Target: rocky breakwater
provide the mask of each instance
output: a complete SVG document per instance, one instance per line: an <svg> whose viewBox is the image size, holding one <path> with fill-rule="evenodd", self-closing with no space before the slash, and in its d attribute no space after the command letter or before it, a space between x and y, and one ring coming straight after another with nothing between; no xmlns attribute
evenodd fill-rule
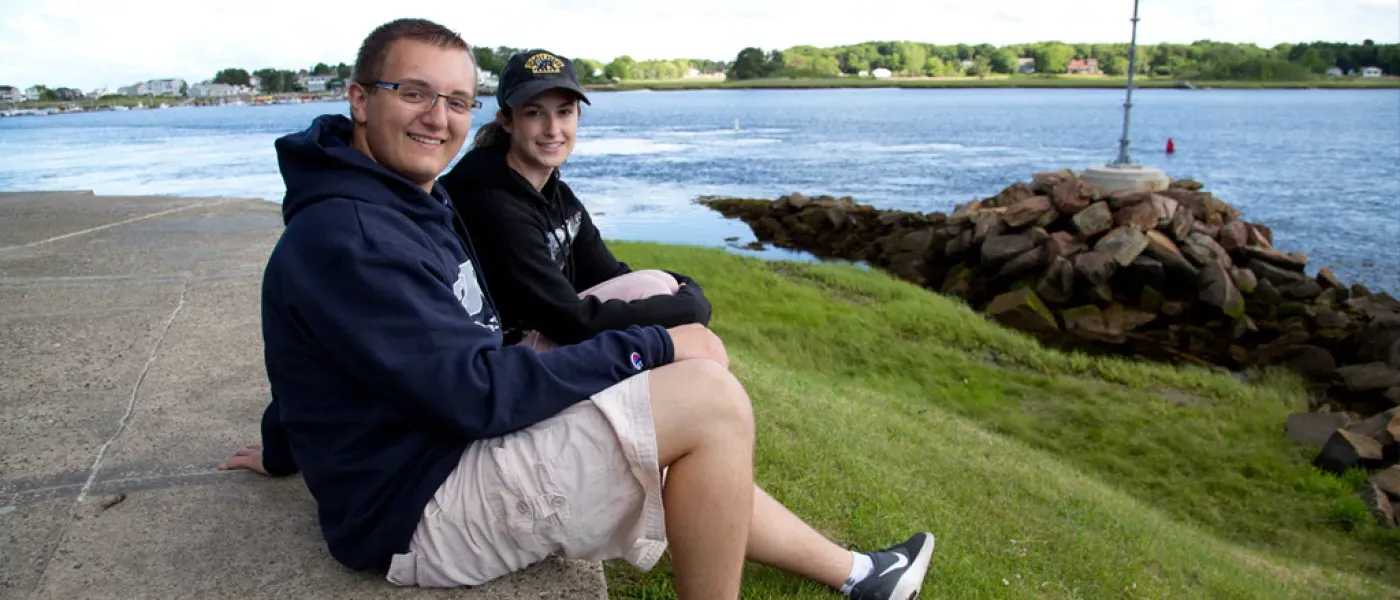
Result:
<svg viewBox="0 0 1400 600"><path fill-rule="evenodd" d="M1016 183L992 197L957 206L951 214L890 211L856 204L851 198L785 196L775 201L707 198L701 202L726 215L744 220L760 240L824 257L866 262L913 283L960 298L1005 325L1031 333L1047 344L1152 359L1240 369L1257 365L1281 365L1301 373L1313 384L1313 411L1351 413L1358 421L1400 404L1400 303L1386 293L1372 293L1360 284L1347 286L1325 266L1309 276L1307 256L1275 248L1269 227L1241 219L1240 212L1190 180L1174 181L1166 191L1103 194L1068 171L1038 174L1028 183Z"/></svg>

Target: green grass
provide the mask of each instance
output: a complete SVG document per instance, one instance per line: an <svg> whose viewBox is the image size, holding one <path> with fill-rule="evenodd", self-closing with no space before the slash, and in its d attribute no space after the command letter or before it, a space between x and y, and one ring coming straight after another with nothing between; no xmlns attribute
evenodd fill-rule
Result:
<svg viewBox="0 0 1400 600"><path fill-rule="evenodd" d="M760 485L838 543L872 547L900 541L916 528L932 530L939 540L926 597L961 598L1047 597L1052 598L1319 598L1400 596L1400 534L1377 527L1353 493L1358 476L1338 479L1307 466L1312 453L1281 436L1285 416L1307 405L1301 380L1279 371L1249 373L1248 383L1228 373L1058 352L989 322L963 305L875 272L845 266L764 262L716 250L617 242L614 251L636 268L661 267L687 273L703 283L715 310L711 327L726 341L736 373L752 395L758 425L755 473ZM669 566L664 562L647 574L615 561L606 566L612 598L672 598ZM836 597L822 587L752 564L746 569L744 598Z"/></svg>
<svg viewBox="0 0 1400 600"><path fill-rule="evenodd" d="M811 78L760 79L733 81L707 79L687 80L625 81L618 84L588 86L591 90L605 91L735 89L810 89L833 88L1104 88L1121 89L1126 86L1127 77L1059 76L997 76L983 79L974 77L933 79ZM1367 79L1339 78L1305 81L1191 81L1197 88L1226 89L1400 89L1400 78ZM1133 85L1138 88L1184 88L1185 84L1174 78L1137 77Z"/></svg>

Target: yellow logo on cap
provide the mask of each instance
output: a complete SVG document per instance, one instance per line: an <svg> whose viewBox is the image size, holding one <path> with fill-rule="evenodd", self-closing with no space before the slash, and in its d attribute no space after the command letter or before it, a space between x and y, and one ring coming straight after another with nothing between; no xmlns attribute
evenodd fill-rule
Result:
<svg viewBox="0 0 1400 600"><path fill-rule="evenodd" d="M564 69L564 62L554 55L547 53L539 53L532 56L526 60L524 66L535 74L558 74Z"/></svg>

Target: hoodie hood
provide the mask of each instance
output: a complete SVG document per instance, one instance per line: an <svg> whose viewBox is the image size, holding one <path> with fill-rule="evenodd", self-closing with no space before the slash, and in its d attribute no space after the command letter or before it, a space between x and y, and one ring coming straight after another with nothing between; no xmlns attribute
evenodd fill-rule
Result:
<svg viewBox="0 0 1400 600"><path fill-rule="evenodd" d="M506 158L509 147L506 145L471 149L450 172L449 177L455 180L453 184L464 187L488 187L501 189L516 197L533 199L543 203L549 202L541 191L534 188L532 184L508 165ZM557 183L558 169L552 174L550 183ZM549 191L553 187L547 183L544 190Z"/></svg>
<svg viewBox="0 0 1400 600"><path fill-rule="evenodd" d="M306 130L281 137L275 143L279 166L286 188L283 204L284 224L289 223L299 211L326 198L343 198L389 206L418 220L439 220L450 217L447 196L441 185L435 182L432 195L400 175L391 171L353 146L353 122L344 115L328 114L316 118Z"/></svg>

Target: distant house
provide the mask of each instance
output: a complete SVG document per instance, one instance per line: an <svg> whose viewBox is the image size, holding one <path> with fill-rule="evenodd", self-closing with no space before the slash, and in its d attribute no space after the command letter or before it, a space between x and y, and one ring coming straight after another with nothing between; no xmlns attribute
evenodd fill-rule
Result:
<svg viewBox="0 0 1400 600"><path fill-rule="evenodd" d="M1100 69L1098 59L1094 58L1088 58L1086 59L1074 59L1070 61L1067 70L1068 74L1087 75L1095 75L1103 73Z"/></svg>
<svg viewBox="0 0 1400 600"><path fill-rule="evenodd" d="M255 75L251 75L249 79L249 86L256 90L261 90L261 78Z"/></svg>
<svg viewBox="0 0 1400 600"><path fill-rule="evenodd" d="M333 79L338 78L334 75L302 75L298 77L298 82L305 91L315 93L325 92L327 89L327 84Z"/></svg>
<svg viewBox="0 0 1400 600"><path fill-rule="evenodd" d="M56 95L58 100L63 101L69 101L81 99L85 97L85 94L80 90L73 88L63 87L55 90Z"/></svg>
<svg viewBox="0 0 1400 600"><path fill-rule="evenodd" d="M0 102L20 102L24 101L24 93L18 88L7 85L0 85Z"/></svg>
<svg viewBox="0 0 1400 600"><path fill-rule="evenodd" d="M24 101L38 101L42 99L42 93L39 87L35 86L26 89L24 93Z"/></svg>
<svg viewBox="0 0 1400 600"><path fill-rule="evenodd" d="M1339 67L1333 66L1326 71L1326 75L1329 77L1340 77L1344 75L1343 70Z"/></svg>
<svg viewBox="0 0 1400 600"><path fill-rule="evenodd" d="M110 93L107 88L95 88L90 92L86 95L90 98L100 98L109 94Z"/></svg>
<svg viewBox="0 0 1400 600"><path fill-rule="evenodd" d="M1023 58L1018 58L1017 72L1021 74L1031 74L1035 73L1035 59L1022 57Z"/></svg>
<svg viewBox="0 0 1400 600"><path fill-rule="evenodd" d="M487 71L477 67L477 90L478 94L490 95L495 93L499 83L497 75L493 72ZM601 68L595 71L594 77L600 77L602 74Z"/></svg>
<svg viewBox="0 0 1400 600"><path fill-rule="evenodd" d="M189 87L188 92L189 97L194 98L223 98L239 96L241 92L240 87L227 84L205 83L200 83Z"/></svg>
<svg viewBox="0 0 1400 600"><path fill-rule="evenodd" d="M130 98L135 98L139 96L148 96L146 82L140 81L131 85L127 85L117 88L117 93Z"/></svg>
<svg viewBox="0 0 1400 600"><path fill-rule="evenodd" d="M962 60L960 64L961 70L965 72L971 70L976 64L974 60Z"/></svg>
<svg viewBox="0 0 1400 600"><path fill-rule="evenodd" d="M878 78L889 78L893 74L890 69L884 68L878 68L871 71L871 76Z"/></svg>
<svg viewBox="0 0 1400 600"><path fill-rule="evenodd" d="M146 86L145 95L156 96L180 96L185 85L185 80L178 78L168 78L164 79L156 79L147 81Z"/></svg>
<svg viewBox="0 0 1400 600"><path fill-rule="evenodd" d="M1377 78L1382 76L1383 72L1381 68L1372 66L1363 66L1360 70L1360 76L1366 78Z"/></svg>

